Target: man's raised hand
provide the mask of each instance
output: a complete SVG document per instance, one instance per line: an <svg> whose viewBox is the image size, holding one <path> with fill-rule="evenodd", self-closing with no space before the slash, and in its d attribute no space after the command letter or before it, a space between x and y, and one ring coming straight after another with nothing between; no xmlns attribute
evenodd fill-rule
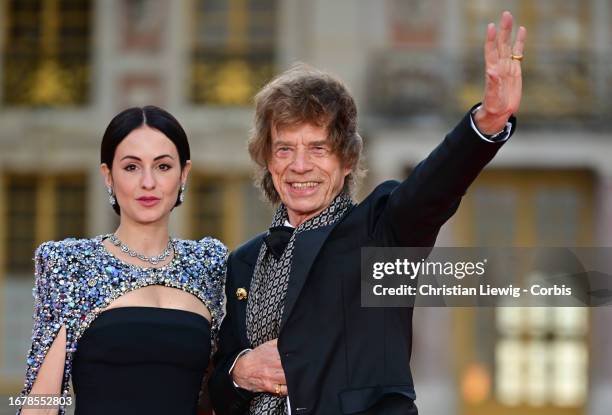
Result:
<svg viewBox="0 0 612 415"><path fill-rule="evenodd" d="M521 63L526 35L526 30L523 26L519 27L514 44L512 44L512 34L513 18L510 12L504 11L501 17L498 31L494 23L490 23L487 28L486 38L484 47L485 63L485 88L482 106L473 117L477 127L482 133L492 135L502 130L510 116L518 110L522 94L522 84Z"/></svg>

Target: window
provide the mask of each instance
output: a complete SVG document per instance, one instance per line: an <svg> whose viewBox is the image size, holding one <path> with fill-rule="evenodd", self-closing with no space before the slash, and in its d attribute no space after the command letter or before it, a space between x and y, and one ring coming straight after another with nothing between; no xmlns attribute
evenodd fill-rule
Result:
<svg viewBox="0 0 612 415"><path fill-rule="evenodd" d="M276 0L198 0L196 4L194 28L194 42L192 54L191 87L192 101L196 103L218 105L248 105L256 91L266 83L274 74L276 27Z"/></svg>
<svg viewBox="0 0 612 415"><path fill-rule="evenodd" d="M496 324L499 337L495 350L496 384L496 394L499 401L505 405L514 406L522 404L538 407L549 405L564 407L579 407L585 403L587 395L588 354L585 339L587 333L589 313L587 308L562 307L530 307L526 308L510 307L501 307L496 310Z"/></svg>
<svg viewBox="0 0 612 415"><path fill-rule="evenodd" d="M5 0L5 30L6 36L3 61L4 68L2 84L4 103L13 106L65 106L84 105L89 99L89 89L90 75L89 54L91 39L92 2L87 0Z"/></svg>
<svg viewBox="0 0 612 415"><path fill-rule="evenodd" d="M494 309L482 308L456 311L458 325L465 328L459 338L458 362L462 386L463 412L473 415L517 413L531 415L575 415L584 412L588 390L590 313L588 308L552 307L498 307ZM590 246L594 233L593 213L594 205L594 179L589 171L501 170L484 171L466 195L452 223L461 243L470 246L497 246L501 247L522 246ZM534 276L517 274L518 278L528 279ZM520 270L520 264L513 265Z"/></svg>
<svg viewBox="0 0 612 415"><path fill-rule="evenodd" d="M527 117L537 114L537 119L558 119L559 117L586 118L596 115L601 106L596 104L596 66L591 63L598 60L591 48L594 23L592 2L586 2L578 0L514 0L512 5L503 6L514 11L516 23L527 27L529 33L525 51L526 59L522 64L523 78L529 80L530 87L524 89L524 95L521 107L521 114ZM482 47L487 22L498 22L500 9L496 2L482 1L466 2L464 8L465 22L463 60L465 71L465 82L462 89L460 104L461 108L468 107L481 100L483 84L483 60Z"/></svg>
<svg viewBox="0 0 612 415"><path fill-rule="evenodd" d="M36 231L35 227L36 209L36 181L35 177L27 176L15 176L8 179L6 196L7 208L7 266L10 271L15 272L31 272L33 268L32 262L33 252L36 241Z"/></svg>
<svg viewBox="0 0 612 415"><path fill-rule="evenodd" d="M55 188L56 195L55 199L56 205L55 211L56 221L55 238L60 239L64 239L70 237L83 237L86 229L85 219L86 190L84 180L80 177L61 177L56 179Z"/></svg>
<svg viewBox="0 0 612 415"><path fill-rule="evenodd" d="M84 237L85 233L86 207L86 183L83 175L63 175L46 176L14 174L8 174L5 181L6 209L6 267L8 276L31 276L33 269L32 259L36 246L45 240L58 240L70 237Z"/></svg>
<svg viewBox="0 0 612 415"><path fill-rule="evenodd" d="M249 176L197 175L192 176L190 188L187 195L186 202L191 213L190 227L192 239L200 239L205 236L215 237L232 249L268 228L272 218L272 209L268 203L262 200L259 192L254 186Z"/></svg>

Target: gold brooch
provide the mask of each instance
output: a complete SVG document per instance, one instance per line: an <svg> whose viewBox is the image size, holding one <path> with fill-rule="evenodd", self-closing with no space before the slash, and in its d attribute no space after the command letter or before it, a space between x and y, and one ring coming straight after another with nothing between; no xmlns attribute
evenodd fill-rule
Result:
<svg viewBox="0 0 612 415"><path fill-rule="evenodd" d="M246 289L244 288L238 288L236 292L236 296L238 300L243 300L247 298L248 294Z"/></svg>

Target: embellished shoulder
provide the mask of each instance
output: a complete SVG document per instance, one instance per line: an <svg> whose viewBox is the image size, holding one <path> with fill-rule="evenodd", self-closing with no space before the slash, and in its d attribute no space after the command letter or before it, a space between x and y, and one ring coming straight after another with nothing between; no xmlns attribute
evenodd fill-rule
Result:
<svg viewBox="0 0 612 415"><path fill-rule="evenodd" d="M218 332L220 325L225 313L225 296L224 296L228 251L227 247L220 241L211 237L206 237L199 240L177 240L176 246L179 254L187 264L186 268L193 273L197 273L196 277L200 285L199 289L204 293L204 301L211 314L212 320L211 325L214 338Z"/></svg>
<svg viewBox="0 0 612 415"><path fill-rule="evenodd" d="M85 238L68 238L58 241L48 241L43 243L37 248L36 252L47 253L49 254L54 253L56 254L73 253L71 254L89 251L95 248L96 244L100 237L87 239Z"/></svg>
<svg viewBox="0 0 612 415"><path fill-rule="evenodd" d="M205 237L199 240L177 240L180 245L185 249L185 253L194 255L199 259L205 259L206 257L215 258L226 258L228 254L228 249L222 242L217 239L210 237Z"/></svg>

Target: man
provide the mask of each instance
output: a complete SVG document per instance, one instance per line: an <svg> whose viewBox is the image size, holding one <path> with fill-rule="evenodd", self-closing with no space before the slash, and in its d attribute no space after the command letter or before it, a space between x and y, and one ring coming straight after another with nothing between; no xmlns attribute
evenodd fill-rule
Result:
<svg viewBox="0 0 612 415"><path fill-rule="evenodd" d="M499 34L494 24L488 26L485 45L486 79L483 104L474 108L404 182L388 181L378 186L361 204L354 205L350 196L361 169L362 140L357 133L356 109L354 101L341 82L324 73L299 66L284 73L264 87L256 97L255 127L248 146L251 156L261 169L260 186L271 203L280 203L269 232L257 236L232 253L227 266L227 314L220 330L216 367L209 384L211 399L217 415L234 414L417 414L413 382L410 372L412 308L362 308L360 302L360 249L365 246L433 246L440 227L452 216L469 185L514 131L513 113L518 109L521 96L521 61L526 30L520 27L513 47L511 43L512 15L505 11L501 17Z"/></svg>

